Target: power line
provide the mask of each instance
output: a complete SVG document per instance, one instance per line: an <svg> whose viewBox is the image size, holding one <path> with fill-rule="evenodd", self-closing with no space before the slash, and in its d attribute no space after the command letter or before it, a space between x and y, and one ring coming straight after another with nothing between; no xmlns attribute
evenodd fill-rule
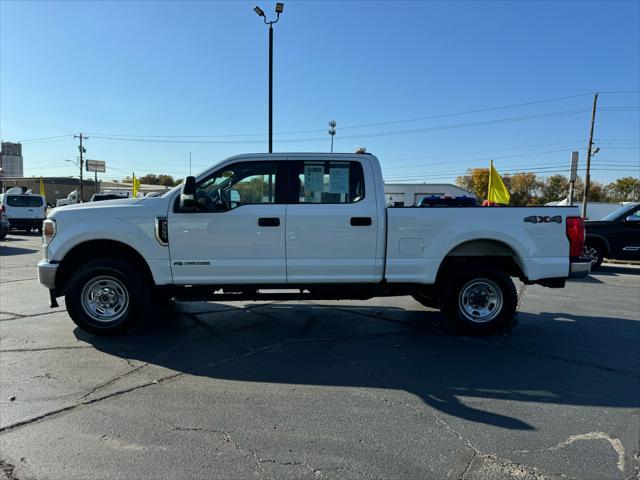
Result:
<svg viewBox="0 0 640 480"><path fill-rule="evenodd" d="M399 178L391 176L384 178L385 182L410 183L414 183L428 180L449 179L453 177L463 176L467 174L467 172L458 172L460 173L439 174L418 176L410 178ZM563 168L561 169L550 169L533 172L525 171L513 172L510 174L521 173L535 173L542 176L557 173L566 173L570 172L570 168ZM633 171L631 169L619 168L591 168L592 171L627 172ZM577 170L584 171L584 167Z"/></svg>
<svg viewBox="0 0 640 480"><path fill-rule="evenodd" d="M350 139L380 137L445 130L517 122L538 119L573 115L590 111L590 109L584 109L578 109L522 116L480 121L428 127L424 128L383 132L354 134L354 135L342 135L339 140L342 141ZM263 140L172 140L156 138L124 137L102 136L93 134L91 138L116 141L128 141L148 143L176 143L181 144L185 143L212 144L244 144L263 143ZM280 140L275 141L279 143L296 143L307 142L326 141L326 137L314 137L312 138L307 138Z"/></svg>
<svg viewBox="0 0 640 480"><path fill-rule="evenodd" d="M71 138L74 136L71 134L65 134L67 135L62 135L47 137L43 137L31 139L21 140L18 142L20 143L37 142L49 140L67 138Z"/></svg>

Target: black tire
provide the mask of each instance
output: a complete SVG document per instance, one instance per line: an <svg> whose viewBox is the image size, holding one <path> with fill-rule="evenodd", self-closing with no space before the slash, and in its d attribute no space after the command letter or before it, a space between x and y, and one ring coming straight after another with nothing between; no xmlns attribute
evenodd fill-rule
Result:
<svg viewBox="0 0 640 480"><path fill-rule="evenodd" d="M145 308L152 305L151 286L148 278L137 265L130 264L118 259L100 259L88 263L75 272L71 277L67 285L65 297L67 310L73 321L81 328L92 333L100 335L116 335L124 333L141 321L145 312ZM96 301L92 303L99 305L92 313L90 297ZM109 311L113 311L113 320L109 319ZM105 313L101 320L95 318L101 316L100 310ZM95 292L104 292L97 296ZM114 308L108 307L114 303ZM102 302L104 293L104 305Z"/></svg>
<svg viewBox="0 0 640 480"><path fill-rule="evenodd" d="M584 254L591 259L591 271L595 271L600 267L603 262L604 258L604 254L602 246L600 242L586 240L584 248Z"/></svg>
<svg viewBox="0 0 640 480"><path fill-rule="evenodd" d="M443 289L441 309L447 318L461 334L474 336L487 335L507 327L512 323L517 306L517 290L512 280L507 274L489 267L476 266L459 273L448 276Z"/></svg>

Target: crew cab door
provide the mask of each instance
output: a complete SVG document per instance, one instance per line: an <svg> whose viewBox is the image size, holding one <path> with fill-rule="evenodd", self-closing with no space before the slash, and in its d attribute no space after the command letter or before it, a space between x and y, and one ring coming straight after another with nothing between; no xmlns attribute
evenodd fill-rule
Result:
<svg viewBox="0 0 640 480"><path fill-rule="evenodd" d="M609 239L614 259L630 259L635 260L640 259L640 207L637 207L627 212L623 216L612 223L612 232L609 236Z"/></svg>
<svg viewBox="0 0 640 480"><path fill-rule="evenodd" d="M169 244L173 282L178 285L191 284L227 285L234 284L281 284L286 282L285 243L285 225L286 205L279 200L282 193L279 162L269 161L242 161L226 165L197 183L195 197L197 205L196 210L181 212L178 200L169 213Z"/></svg>
<svg viewBox="0 0 640 480"><path fill-rule="evenodd" d="M293 195L287 207L286 249L288 283L365 283L381 280L375 277L376 267L376 252L379 222L372 171L368 162L352 161L321 161L315 160L288 161L290 170L289 183L293 188Z"/></svg>

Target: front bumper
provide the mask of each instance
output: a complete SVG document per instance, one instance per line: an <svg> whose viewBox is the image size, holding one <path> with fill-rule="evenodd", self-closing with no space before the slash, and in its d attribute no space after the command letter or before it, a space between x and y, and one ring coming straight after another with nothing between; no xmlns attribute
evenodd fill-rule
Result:
<svg viewBox="0 0 640 480"><path fill-rule="evenodd" d="M55 263L51 263L46 260L41 260L37 266L38 278L39 282L50 290L55 290L55 282L57 270L59 264Z"/></svg>
<svg viewBox="0 0 640 480"><path fill-rule="evenodd" d="M591 259L588 257L580 257L572 260L571 259L570 266L569 278L584 278L590 274L591 263Z"/></svg>

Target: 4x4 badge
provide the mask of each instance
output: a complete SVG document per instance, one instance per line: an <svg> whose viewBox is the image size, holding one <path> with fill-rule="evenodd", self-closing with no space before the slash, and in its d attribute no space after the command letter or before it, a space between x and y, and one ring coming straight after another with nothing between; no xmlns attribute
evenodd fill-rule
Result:
<svg viewBox="0 0 640 480"><path fill-rule="evenodd" d="M532 215L534 216L529 216L524 218L524 222L537 224L538 223L562 223L562 218L560 215L552 216L538 216Z"/></svg>

